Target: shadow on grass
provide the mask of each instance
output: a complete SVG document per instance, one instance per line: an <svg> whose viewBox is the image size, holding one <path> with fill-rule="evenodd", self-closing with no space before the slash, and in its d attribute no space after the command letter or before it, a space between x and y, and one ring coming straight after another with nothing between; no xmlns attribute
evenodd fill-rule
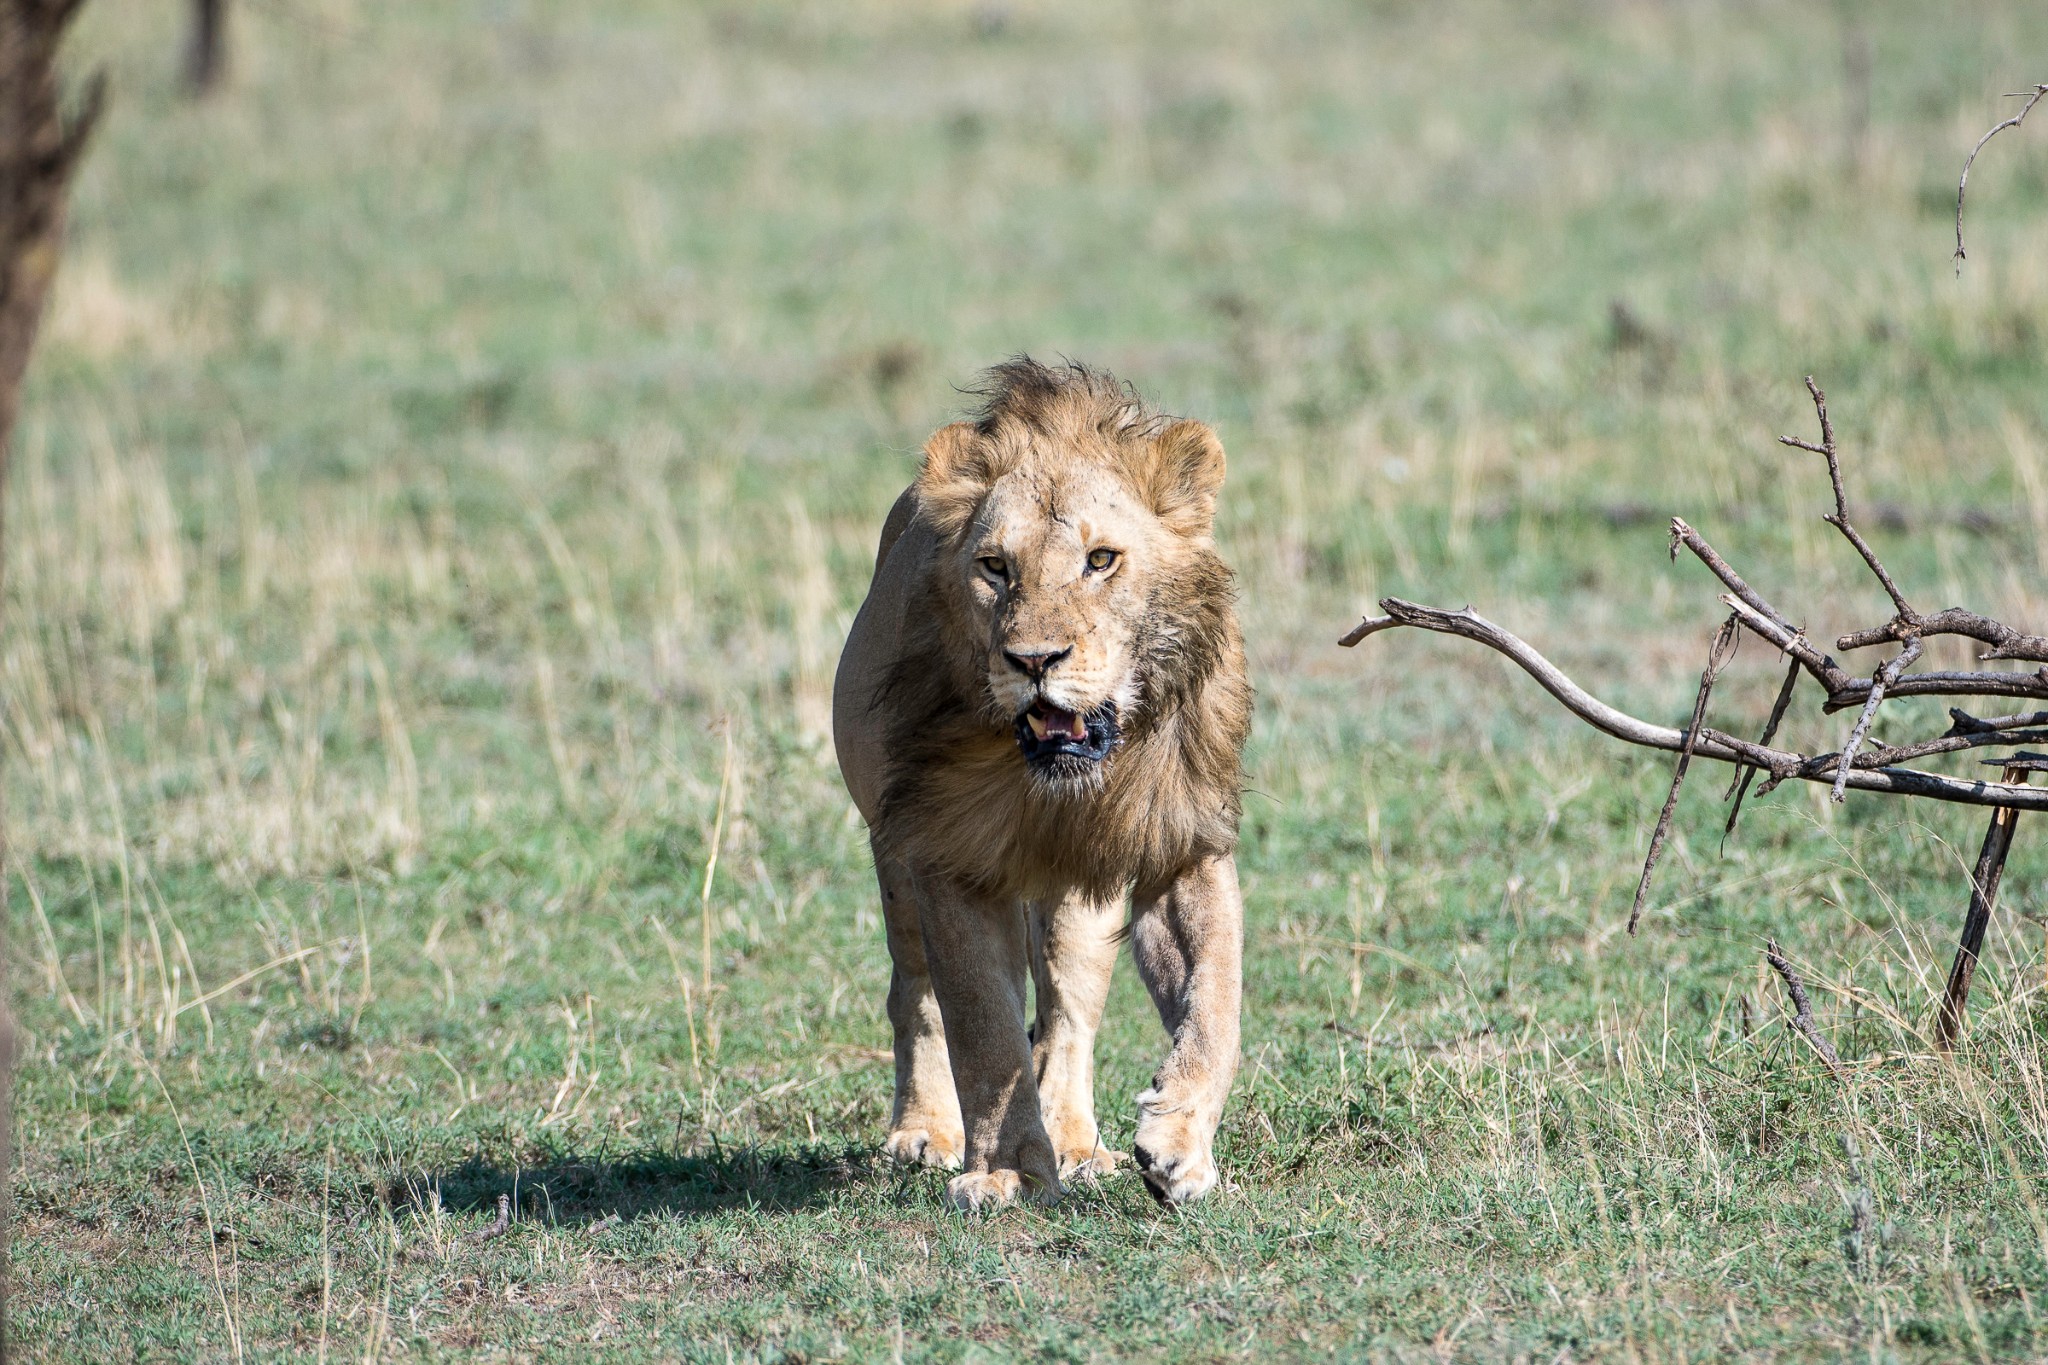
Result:
<svg viewBox="0 0 2048 1365"><path fill-rule="evenodd" d="M614 1157L561 1154L534 1165L510 1166L475 1156L442 1171L412 1173L389 1181L386 1198L393 1209L431 1210L436 1200L450 1213L495 1213L503 1195L514 1219L571 1225L660 1214L700 1215L742 1208L786 1212L824 1205L843 1190L874 1180L890 1180L896 1169L871 1150L747 1146L689 1155L647 1149Z"/></svg>

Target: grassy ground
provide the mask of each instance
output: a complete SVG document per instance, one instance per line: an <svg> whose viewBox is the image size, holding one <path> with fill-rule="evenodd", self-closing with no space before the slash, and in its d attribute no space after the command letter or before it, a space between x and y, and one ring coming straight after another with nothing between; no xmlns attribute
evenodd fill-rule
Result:
<svg viewBox="0 0 2048 1365"><path fill-rule="evenodd" d="M1948 216L1961 155L2048 51L2041 5L1512 4L644 3L246 3L232 89L202 108L175 98L176 7L98 2L72 55L110 66L116 102L90 159L12 479L0 686L15 863L10 978L23 1024L12 1319L28 1358L426 1356L760 1359L1995 1359L2048 1352L2048 1093L2041 842L2023 829L1963 1054L1938 1061L1924 1036L1980 815L1778 791L1722 852L1715 773L1693 784L1641 937L1619 931L1667 765L1595 739L1477 647L1397 633L1346 653L1330 643L1381 593L1482 605L1618 703L1676 721L1719 613L1698 566L1664 560L1662 515L1681 511L1822 636L1879 619L1883 601L1823 525L1819 469L1769 438L1809 427L1800 375L1828 384L1876 540L1917 599L2048 621L2048 135L2005 134L1973 176L1970 266L1950 269ZM977 1223L945 1213L938 1178L877 1163L888 1097L885 962L863 839L824 734L831 669L888 503L976 368L1017 350L1086 356L1223 431L1233 462L1221 536L1239 570L1260 697L1244 855L1251 923L1245 1066L1220 1142L1229 1185L1183 1216L1156 1211L1129 1177ZM1127 970L1103 1041L1102 1112L1114 1146L1163 1043ZM1771 933L1803 964L1854 1079L1838 1087L1790 1032L1758 948ZM1723 724L1758 725L1778 667L1752 646L1724 684ZM1843 56L1867 43L1875 78L1860 126ZM1831 747L1844 721L1805 708L1791 738Z"/></svg>

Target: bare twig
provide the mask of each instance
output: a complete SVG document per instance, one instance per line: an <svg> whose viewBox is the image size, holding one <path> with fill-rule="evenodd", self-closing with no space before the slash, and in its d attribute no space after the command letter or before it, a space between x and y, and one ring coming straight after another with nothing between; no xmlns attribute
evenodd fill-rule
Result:
<svg viewBox="0 0 2048 1365"><path fill-rule="evenodd" d="M1842 800L1855 757L1878 714L1878 707L1898 684L1898 676L1921 658L1921 618L1863 535L1849 521L1849 494L1841 482L1841 453L1835 442L1835 423L1827 413L1827 395L1809 374L1805 386L1821 425L1821 445L1793 436L1780 436L1781 443L1814 452L1827 460L1827 480L1835 493L1835 510L1822 519L1842 534L1882 584L1896 614L1879 629L1843 637L1835 646L1840 649L1886 641L1901 641L1906 647L1876 671L1862 690L1862 710L1851 729L1835 779L1835 800ZM1828 691L1831 708L1844 706L1855 687L1836 662L1812 648L1783 614L1762 600L1686 522L1672 518L1671 554L1683 541L1732 592L1738 620L1770 639L1807 667ZM1947 620L1948 629L1975 623L2004 632L1994 643L2007 643L2005 636L2029 637L1974 615L1969 621ZM1792 681L1789 676L1781 699L1788 698Z"/></svg>
<svg viewBox="0 0 2048 1365"><path fill-rule="evenodd" d="M1949 708L1952 723L1949 735L1961 735L2048 726L2048 711L2035 712L1987 718L1978 718L1958 708Z"/></svg>
<svg viewBox="0 0 2048 1365"><path fill-rule="evenodd" d="M1782 979L1794 1006L1794 1016L1790 1023L1807 1038L1837 1080L1845 1079L1845 1072L1835 1048L1814 1021L1810 1000L1803 982L1795 968L1781 953L1775 939L1769 939L1766 948L1766 960Z"/></svg>
<svg viewBox="0 0 2048 1365"><path fill-rule="evenodd" d="M1709 658L1703 670L1689 724L1684 734L1670 788L1653 832L1627 924L1628 934L1635 935L1656 866L1666 841L1681 789L1695 749L1714 682L1732 654L1737 640L1737 617L1731 615L1718 631L1710 647Z"/></svg>
<svg viewBox="0 0 2048 1365"><path fill-rule="evenodd" d="M1829 691L1823 709L1832 712L1864 705L1873 680L1851 676L1823 656L1817 656L1802 636L1731 592L1719 599L1737 613L1746 628L1806 665L1807 671ZM2031 673L1982 671L1925 673L1899 678L1886 689L1888 696L2004 696L2048 699L2048 666ZM1839 685L1829 680L1839 674Z"/></svg>
<svg viewBox="0 0 2048 1365"><path fill-rule="evenodd" d="M1759 745L1767 746L1775 735L1790 704L1801 670L1801 663L1795 658L1788 666L1785 678L1759 741ZM1757 771L1754 767L1743 766L1731 782L1729 793L1734 798L1723 832L1723 842L1733 834L1744 802Z"/></svg>
<svg viewBox="0 0 2048 1365"><path fill-rule="evenodd" d="M1339 646L1347 648L1354 647L1372 634L1403 624L1392 616L1364 617L1361 623L1336 641Z"/></svg>
<svg viewBox="0 0 2048 1365"><path fill-rule="evenodd" d="M1956 215L1956 247L1953 258L1956 263L1956 274L1960 277L1961 263L1966 257L1963 230L1964 205L1968 175L1978 154L1993 137L2006 129L2019 127L2036 105L2048 96L2048 84L2036 84L2030 92L2016 92L2008 94L2006 98L2023 98L2027 101L2018 114L1995 125L1981 137L1967 158L1959 179Z"/></svg>
<svg viewBox="0 0 2048 1365"><path fill-rule="evenodd" d="M1961 734L1948 734L1928 740L1902 745L1877 744L1857 754L1852 765L1858 768L1883 768L1920 758L1980 747L2048 743L2048 730L2013 731L1988 730ZM1825 754L1811 760L1817 774L1833 773L1839 760L1839 754Z"/></svg>
<svg viewBox="0 0 2048 1365"><path fill-rule="evenodd" d="M1950 608L1922 618L1912 628L1912 633L1922 636L1953 635L1968 637L1993 645L1993 649L1979 656L1983 660L2020 660L2048 664L2048 637L2025 634L1992 619L1958 608ZM1903 640L1900 623L1895 620L1883 626L1843 635L1836 642L1836 647L1846 651Z"/></svg>
<svg viewBox="0 0 2048 1365"><path fill-rule="evenodd" d="M1855 685L1860 681L1808 642L1802 630L1752 588L1698 532L1677 516L1672 521L1670 552L1675 560L1677 547L1683 543L1727 587L1735 600L1729 603L1747 625L1804 666L1832 695Z"/></svg>
<svg viewBox="0 0 2048 1365"><path fill-rule="evenodd" d="M1881 666L1874 676L1865 704L1844 745L1832 793L1832 800L1840 804L1845 798L1845 786L1848 774L1854 768L1854 759L1864 740L1889 687L1896 683L1901 672L1919 658L1924 648L1918 636L1908 639L1900 654Z"/></svg>
<svg viewBox="0 0 2048 1365"><path fill-rule="evenodd" d="M2048 698L2048 667L2030 673L1972 672L1933 672L1901 677L1887 689L1887 695L1894 698L1913 696L2000 696L2026 698ZM1832 712L1861 704L1870 686L1869 680L1862 680L1842 694L1830 697L1823 709Z"/></svg>
<svg viewBox="0 0 2048 1365"><path fill-rule="evenodd" d="M1835 500L1835 511L1822 517L1827 523L1836 527L1859 553L1892 600L1899 616L1908 622L1917 624L1919 618L1873 550L1849 521L1836 441L1823 392L1810 374L1804 380L1817 412L1822 439L1819 445L1794 437L1784 436L1779 438L1781 444L1821 454L1825 457Z"/></svg>
<svg viewBox="0 0 2048 1365"><path fill-rule="evenodd" d="M1799 629L1752 588L1705 539L1681 517L1673 516L1670 525L1669 557L1675 562L1678 548L1683 543L1742 601L1769 619L1790 635L1800 635Z"/></svg>

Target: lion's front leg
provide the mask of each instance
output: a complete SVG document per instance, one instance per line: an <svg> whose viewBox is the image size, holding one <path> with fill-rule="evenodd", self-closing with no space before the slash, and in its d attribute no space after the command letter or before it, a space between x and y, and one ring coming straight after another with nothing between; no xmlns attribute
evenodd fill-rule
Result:
<svg viewBox="0 0 2048 1365"><path fill-rule="evenodd" d="M893 1037L895 1081L890 1129L883 1151L895 1161L957 1169L962 1165L965 1135L953 1083L942 1020L929 975L917 896L907 867L876 849L876 863L892 967L887 1006Z"/></svg>
<svg viewBox="0 0 2048 1365"><path fill-rule="evenodd" d="M1133 901L1133 946L1137 965L1174 1044L1149 1089L1138 1096L1139 1120L1132 1154L1151 1192L1164 1203L1178 1204L1204 1196L1219 1180L1212 1153L1213 1138L1237 1067L1239 1050L1243 915L1234 859L1222 856L1198 863L1163 888L1140 888Z"/></svg>
<svg viewBox="0 0 2048 1365"><path fill-rule="evenodd" d="M1062 1178L1091 1177L1110 1172L1120 1157L1102 1146L1094 1110L1094 1050L1115 961L1124 910L1121 900L1097 901L1071 896L1059 901L1033 903L1030 909L1031 958L1036 987L1036 1014L1032 1053L1041 1109Z"/></svg>
<svg viewBox="0 0 2048 1365"><path fill-rule="evenodd" d="M957 1208L972 1210L1008 1203L1020 1194L1044 1202L1056 1201L1061 1193L1054 1151L1042 1121L1024 1017L1024 983L1028 963L1024 909L1018 902L973 896L920 876L917 883L929 971L943 1019L952 1075L965 1128L965 1171L948 1183L948 1198Z"/></svg>

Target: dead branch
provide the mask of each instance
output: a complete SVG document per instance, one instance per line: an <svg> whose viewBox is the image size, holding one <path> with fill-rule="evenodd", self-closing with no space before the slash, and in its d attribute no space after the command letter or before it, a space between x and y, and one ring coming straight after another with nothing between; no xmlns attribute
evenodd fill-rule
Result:
<svg viewBox="0 0 2048 1365"><path fill-rule="evenodd" d="M2005 852L1991 847L2000 830L2007 841L2018 810L2048 810L2048 789L2028 786L2027 771L2048 768L2048 759L2019 754L1987 761L2004 769L2001 782L1952 777L1904 765L1919 759L1981 747L2008 748L2048 740L2048 709L1983 718L1952 706L1946 732L1901 743L1871 740L1883 703L1909 696L2048 698L2048 636L2030 634L1957 606L1926 616L1917 610L1851 519L1837 438L1823 390L1811 375L1804 380L1821 430L1818 443L1786 435L1781 443L1824 456L1834 508L1822 518L1847 541L1890 598L1892 615L1882 626L1841 634L1835 647L1847 651L1892 642L1899 649L1866 677L1852 675L1806 636L1805 629L1761 594L1683 518L1671 518L1669 556L1685 546L1727 590L1718 598L1730 614L1715 636L1686 727L1674 730L1626 714L1587 693L1533 647L1469 608L1453 612L1389 597L1338 642L1346 647L1400 625L1473 639L1513 660L1579 719L1617 740L1678 754L1669 789L1654 827L1626 926L1635 935L1693 757L1727 762L1740 770L1724 798L1732 800L1722 838L1733 832L1757 772L1766 774L1759 796L1790 779L1828 784L1838 804L1851 788L1996 809L1940 1026L1944 1047L1954 1035ZM1760 740L1751 741L1708 726L1705 713L1717 678L1744 630L1768 642L1790 660ZM1839 751L1811 755L1772 746L1804 672L1822 688L1824 714L1855 707L1858 715ZM2023 660L2037 665L2033 672L1972 671L1910 672L1924 656L1926 637L1947 634L1988 643L1983 660ZM1840 1075L1833 1051L1812 1025L1801 984L1772 944L1771 958L1800 1006L1795 1022Z"/></svg>
<svg viewBox="0 0 2048 1365"><path fill-rule="evenodd" d="M1993 645L1993 649L1979 656L1983 660L2017 660L2048 664L2048 637L2026 634L1986 617L1958 608L1949 608L1918 619L1912 631L1919 636L1948 635L1962 636ZM1895 620L1878 627L1841 636L1836 642L1837 649L1848 651L1903 640L1900 624Z"/></svg>
<svg viewBox="0 0 2048 1365"><path fill-rule="evenodd" d="M1775 939L1769 939L1766 948L1766 959L1783 981L1794 1006L1794 1016L1790 1022L1810 1042L1837 1080L1845 1079L1845 1070L1833 1045L1819 1028L1813 1017L1810 1000L1802 980L1794 967L1781 953Z"/></svg>
<svg viewBox="0 0 2048 1365"><path fill-rule="evenodd" d="M1745 627L1806 666L1808 672L1829 691L1822 709L1829 713L1865 704L1873 680L1854 677L1815 652L1802 634L1730 592L1719 599L1737 613ZM1923 696L2002 696L2048 699L2048 666L2029 674L1987 671L1923 673L1899 678L1886 689L1888 697Z"/></svg>
<svg viewBox="0 0 2048 1365"><path fill-rule="evenodd" d="M1728 604L1747 626L1804 666L1832 696L1854 690L1860 681L1810 644L1803 631L1755 591L1700 534L1679 517L1672 517L1670 555L1675 560L1677 547L1683 543L1730 591Z"/></svg>
<svg viewBox="0 0 2048 1365"><path fill-rule="evenodd" d="M2030 92L2015 92L2008 94L2006 98L2023 98L2027 101L2018 114L1995 125L1981 137L1967 158L1959 179L1956 215L1956 247L1953 257L1959 278L1962 262L1966 257L1963 229L1964 203L1968 176L1978 154L1989 141L2000 132L2020 126L2035 106L2048 96L2048 84L2036 84Z"/></svg>
<svg viewBox="0 0 2048 1365"><path fill-rule="evenodd" d="M1949 734L1962 735L1996 731L2048 726L2048 711L1987 718L1977 718L1958 708L1949 708L1952 723Z"/></svg>
<svg viewBox="0 0 2048 1365"><path fill-rule="evenodd" d="M1919 618L1874 551L1850 522L1836 441L1823 392L1810 374L1804 382L1816 409L1822 436L1820 445L1790 436L1779 437L1781 444L1821 454L1825 457L1835 501L1835 512L1824 515L1823 520L1836 527L1858 552L1893 601L1899 619L1917 625Z"/></svg>
<svg viewBox="0 0 2048 1365"><path fill-rule="evenodd" d="M1898 679L1887 691L1888 697L1929 696L1999 696L2033 698L2048 698L2048 667L2032 673L1944 672L1916 674ZM1833 712L1857 705L1867 696L1870 683L1865 679L1841 696L1830 697L1823 707L1824 711Z"/></svg>
<svg viewBox="0 0 2048 1365"><path fill-rule="evenodd" d="M1759 741L1759 745L1768 745L1775 735L1790 704L1801 670L1799 661L1794 659L1788 666L1784 680ZM1731 782L1730 789L1723 799L1733 798L1723 832L1723 842L1733 834L1744 802L1757 771L1754 767L1744 766Z"/></svg>
<svg viewBox="0 0 2048 1365"><path fill-rule="evenodd" d="M1960 940L1945 987L1936 1022L1937 1044L1944 1052L1952 1050L1960 1036L1969 995L1988 923L1996 905L2003 872L2017 826L2018 810L1996 810L1987 829L1972 876L1971 895ZM2031 771L2048 766L2038 755L2015 754L2004 761L2003 780L2010 783L2027 783Z"/></svg>
<svg viewBox="0 0 2048 1365"><path fill-rule="evenodd" d="M1896 683L1901 672L1919 658L1923 649L1920 639L1916 636L1908 639L1902 652L1879 668L1873 678L1865 704L1844 745L1831 798L1837 803L1844 801L1847 776L1854 766L1855 755L1861 746L1889 687Z"/></svg>
<svg viewBox="0 0 2048 1365"><path fill-rule="evenodd" d="M1385 615L1366 619L1339 643L1354 644L1369 635L1401 625L1462 637L1490 647L1515 662L1568 710L1594 728L1626 743L1677 753L1683 747L1685 731L1648 722L1618 710L1584 690L1532 646L1468 608L1457 612L1389 597L1378 603ZM1974 806L2048 810L2048 787L2028 787L1954 777L1897 766L1866 767L1852 765L1846 784L1851 789L1920 797ZM1827 755L1818 767L1813 756L1759 745L1702 725L1694 747L1694 755L1755 768L1779 777L1833 783L1834 755Z"/></svg>
<svg viewBox="0 0 2048 1365"><path fill-rule="evenodd" d="M1796 661L1828 692L1823 709L1832 712L1865 705L1873 680L1852 674L1811 643L1801 628L1761 595L1683 518L1672 518L1671 551L1684 544L1730 591L1720 599L1740 616L1742 625ZM1903 642L1909 635L1956 634L1976 638L1998 646L1982 658L2033 661L2036 652L2048 657L2048 637L2029 635L1957 607L1919 620L1909 633L1897 617L1883 626L1842 636L1836 646L1844 650L1888 642ZM1989 671L1957 672L1950 671L1896 679L1885 690L1892 697L1930 695L2048 697L2048 672L2024 674Z"/></svg>
<svg viewBox="0 0 2048 1365"><path fill-rule="evenodd" d="M1856 755L1852 762L1855 767L1888 767L1916 759L1988 745L2048 743L2048 730L2031 731L1987 731L1959 734L1948 734L1932 739L1904 745L1879 744ZM1813 760L1818 774L1832 773L1839 762L1839 754L1826 754Z"/></svg>
<svg viewBox="0 0 2048 1365"><path fill-rule="evenodd" d="M1702 673L1689 726L1684 733L1670 788L1653 832L1627 924L1628 934L1634 936L1650 887L1655 867L1667 838L1679 796L1702 726L1707 705L1715 680L1733 653L1737 640L1737 618L1732 614L1716 634Z"/></svg>

